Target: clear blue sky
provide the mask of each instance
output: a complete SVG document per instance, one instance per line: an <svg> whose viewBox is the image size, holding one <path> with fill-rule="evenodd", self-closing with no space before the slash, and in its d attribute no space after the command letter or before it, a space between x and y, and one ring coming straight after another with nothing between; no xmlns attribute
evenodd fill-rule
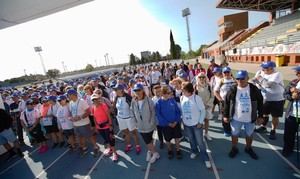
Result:
<svg viewBox="0 0 300 179"><path fill-rule="evenodd" d="M192 46L193 50L198 49L201 44L208 44L212 42L217 39L217 20L222 16L234 13L243 12L237 10L219 9L215 8L217 0L141 0L143 5L155 18L164 23L172 29L175 40L186 52L188 48L187 37L185 19L181 15L182 9L189 7L191 12L190 21L190 29L192 42ZM270 14L259 12L249 12L249 27L252 27L258 24L259 22L268 20Z"/></svg>

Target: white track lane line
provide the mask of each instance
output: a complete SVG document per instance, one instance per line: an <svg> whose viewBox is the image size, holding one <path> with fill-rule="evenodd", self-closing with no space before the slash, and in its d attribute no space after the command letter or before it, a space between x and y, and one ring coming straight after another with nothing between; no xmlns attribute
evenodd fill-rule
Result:
<svg viewBox="0 0 300 179"><path fill-rule="evenodd" d="M146 170L144 179L148 179L149 178L150 168L151 170L151 165L150 160L147 165L147 169ZM153 137L154 143L154 147L156 143L157 134L157 131L155 131L155 137Z"/></svg>
<svg viewBox="0 0 300 179"><path fill-rule="evenodd" d="M18 160L14 163L12 164L8 167L2 171L0 173L1 176L3 174L18 164L22 161L26 159L24 158L27 158L38 150L38 148L37 148L28 154L24 154L24 157L23 158Z"/></svg>
<svg viewBox="0 0 300 179"><path fill-rule="evenodd" d="M293 164L283 156L282 155L276 148L275 146L269 143L266 139L261 136L261 134L257 133L255 134L268 145L281 159L288 165L298 174L300 174L300 170Z"/></svg>
<svg viewBox="0 0 300 179"><path fill-rule="evenodd" d="M209 159L211 163L214 174L216 179L220 179L220 177L217 169L215 163L211 154L211 152L208 152L207 151ZM207 149L210 151L211 151L208 146L207 142L204 138L203 140L206 146L206 150Z"/></svg>
<svg viewBox="0 0 300 179"><path fill-rule="evenodd" d="M71 149L68 149L58 157L49 165L36 176L35 179L37 179L45 173L46 173L47 170L51 167L59 160Z"/></svg>
<svg viewBox="0 0 300 179"><path fill-rule="evenodd" d="M101 155L92 167L89 171L88 174L83 178L86 179L90 179L91 177L90 176L91 174L102 159L104 156L103 152Z"/></svg>

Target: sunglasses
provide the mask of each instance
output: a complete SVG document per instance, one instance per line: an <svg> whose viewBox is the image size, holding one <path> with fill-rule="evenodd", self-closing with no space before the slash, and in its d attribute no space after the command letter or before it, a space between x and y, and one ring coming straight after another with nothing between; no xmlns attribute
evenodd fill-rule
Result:
<svg viewBox="0 0 300 179"><path fill-rule="evenodd" d="M201 76L197 78L204 79L206 78L204 76Z"/></svg>

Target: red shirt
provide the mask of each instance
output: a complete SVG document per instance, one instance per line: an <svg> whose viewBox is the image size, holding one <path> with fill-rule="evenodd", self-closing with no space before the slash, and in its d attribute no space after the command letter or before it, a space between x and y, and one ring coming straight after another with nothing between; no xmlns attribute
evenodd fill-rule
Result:
<svg viewBox="0 0 300 179"><path fill-rule="evenodd" d="M93 114L96 125L96 128L99 129L105 129L109 128L109 120L108 116L109 110L106 104L105 103L101 103L98 107L94 106L93 106L92 110L92 114ZM100 124L104 124L102 123L107 123L102 128L98 125Z"/></svg>

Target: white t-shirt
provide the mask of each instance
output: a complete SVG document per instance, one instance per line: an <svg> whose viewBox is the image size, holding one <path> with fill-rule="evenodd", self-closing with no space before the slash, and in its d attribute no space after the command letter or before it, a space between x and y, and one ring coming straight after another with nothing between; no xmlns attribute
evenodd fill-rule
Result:
<svg viewBox="0 0 300 179"><path fill-rule="evenodd" d="M152 71L150 74L151 84L155 84L159 83L159 78L161 77L161 73L158 71Z"/></svg>
<svg viewBox="0 0 300 179"><path fill-rule="evenodd" d="M88 108L89 110L89 104L88 106L87 102L82 99L78 99L78 100L74 102L72 100L69 105L70 107L69 106L72 116L73 117L78 116L82 116L85 112ZM74 122L73 123L74 126L83 126L89 124L90 122L88 117L84 118L78 121Z"/></svg>
<svg viewBox="0 0 300 179"><path fill-rule="evenodd" d="M117 117L121 119L128 119L130 116L130 108L129 104L126 101L126 97L118 97L116 103L117 113Z"/></svg>
<svg viewBox="0 0 300 179"><path fill-rule="evenodd" d="M284 87L283 78L280 72L275 72L271 74L266 74L262 71L258 71L255 76L256 77L258 78L258 83L262 86L257 86L260 88L265 101L280 101L284 100L284 96L283 95L284 91Z"/></svg>
<svg viewBox="0 0 300 179"><path fill-rule="evenodd" d="M206 114L205 108L201 98L197 95L192 95L188 97L184 96L182 96L181 101L182 116L183 122L186 126L194 126L198 124L199 123L203 124L204 119Z"/></svg>
<svg viewBox="0 0 300 179"><path fill-rule="evenodd" d="M221 98L224 100L225 100L225 97L227 93L233 85L235 85L236 82L232 79L233 78L229 79L224 78L222 79L216 83L216 86L214 87L214 91L219 91L220 93Z"/></svg>
<svg viewBox="0 0 300 179"><path fill-rule="evenodd" d="M60 126L63 130L73 129L73 122L69 120L70 115L71 117L71 111L70 113L69 106L67 105L63 106L59 106L56 114L58 122Z"/></svg>
<svg viewBox="0 0 300 179"><path fill-rule="evenodd" d="M246 88L237 87L236 99L235 108L235 112L233 118L234 120L242 122L251 122L251 113L252 109L251 102L250 93L250 89L249 84Z"/></svg>
<svg viewBox="0 0 300 179"><path fill-rule="evenodd" d="M38 110L36 109L31 110L33 111L29 111L25 109L26 110L22 112L20 118L24 123L27 127L29 127L33 125L38 119L40 116L40 114ZM26 113L27 121L26 121L25 117L25 113ZM28 124L27 122L28 120Z"/></svg>
<svg viewBox="0 0 300 179"><path fill-rule="evenodd" d="M19 111L21 112L25 111L26 107L26 102L23 100L21 100L19 104Z"/></svg>

